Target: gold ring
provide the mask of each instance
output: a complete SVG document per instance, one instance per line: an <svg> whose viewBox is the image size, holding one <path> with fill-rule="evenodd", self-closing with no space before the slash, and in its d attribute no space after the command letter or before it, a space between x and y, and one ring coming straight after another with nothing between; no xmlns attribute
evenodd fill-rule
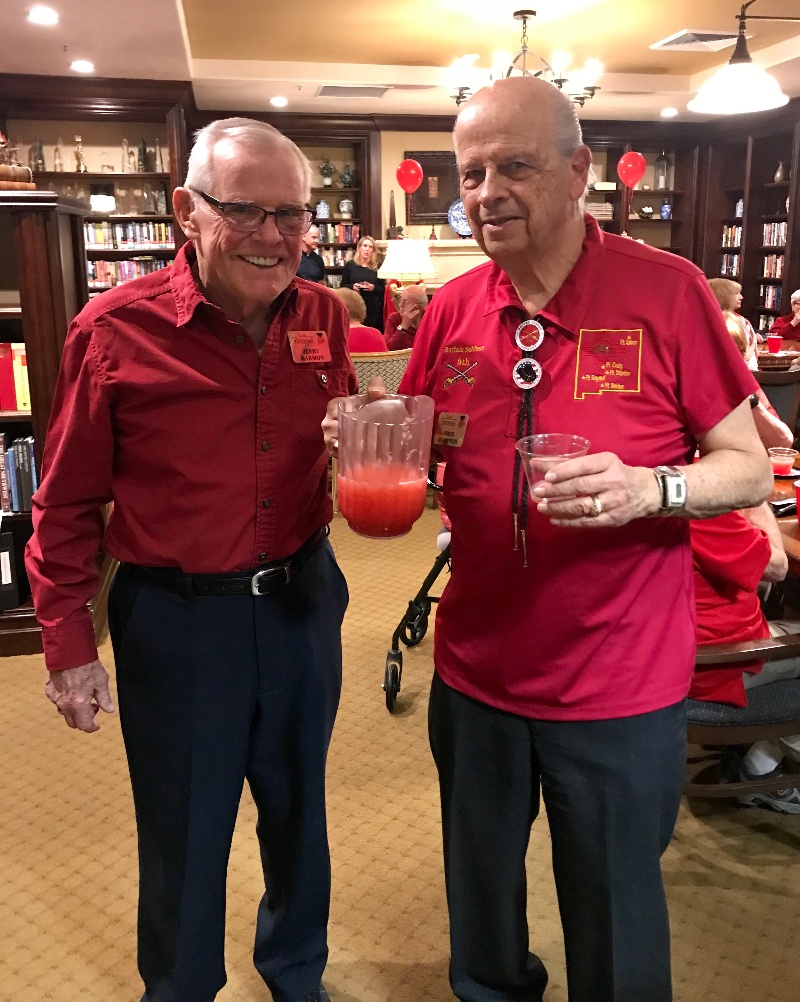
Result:
<svg viewBox="0 0 800 1002"><path fill-rule="evenodd" d="M595 518L599 516L603 513L603 505L598 495L591 495L591 507L589 513L590 517Z"/></svg>

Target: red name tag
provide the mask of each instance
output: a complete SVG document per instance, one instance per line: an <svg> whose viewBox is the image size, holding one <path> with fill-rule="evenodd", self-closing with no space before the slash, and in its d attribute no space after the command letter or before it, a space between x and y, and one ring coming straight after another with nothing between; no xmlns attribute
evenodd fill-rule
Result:
<svg viewBox="0 0 800 1002"><path fill-rule="evenodd" d="M331 356L327 333L323 331L289 331L289 338L292 357L294 362L306 364L331 361Z"/></svg>

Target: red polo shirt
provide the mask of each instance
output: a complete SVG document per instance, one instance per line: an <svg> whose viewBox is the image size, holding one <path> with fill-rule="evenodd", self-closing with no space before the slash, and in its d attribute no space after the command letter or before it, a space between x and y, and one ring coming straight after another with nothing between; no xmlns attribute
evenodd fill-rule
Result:
<svg viewBox="0 0 800 1002"><path fill-rule="evenodd" d="M99 582L93 554L101 543L117 560L146 565L179 567L191 573L215 573L255 567L290 554L332 517L326 488L327 459L320 425L330 398L356 392L356 379L346 351L348 320L342 301L322 286L295 278L283 294L260 355L246 331L205 298L193 275L194 251L186 244L172 266L98 296L76 318L68 331L43 459L43 478L33 504L34 534L27 548L26 563L49 669L64 669L92 661L97 656L87 604ZM288 332L326 330L331 353L330 362L294 363ZM103 505L115 502L106 528L103 523Z"/></svg>
<svg viewBox="0 0 800 1002"><path fill-rule="evenodd" d="M756 590L770 559L771 547L766 533L752 524L738 512L732 512L714 518L690 523L690 532L696 599L698 644L703 645L765 639L770 636L769 627L761 609ZM735 665L707 665L695 671L689 696L695 699L725 702L740 707L748 705L743 682L743 670L757 674L761 669L763 660Z"/></svg>
<svg viewBox="0 0 800 1002"><path fill-rule="evenodd" d="M452 525L452 573L436 615L435 664L444 682L467 695L506 710L534 718L574 720L620 717L666 707L687 696L694 659L694 600L687 521L677 518L639 519L621 528L585 529L555 527L532 507L527 523L529 570L522 569L522 553L513 551L512 486L517 421L522 393L512 382L512 368L521 356L513 332L526 315L508 277L491 261L448 283L433 299L420 326L400 392L431 394L440 412L469 415L462 447L445 447L445 498ZM576 433L591 439L590 452L612 451L629 465L685 464L691 460L698 440L755 390L756 385L725 328L719 308L698 268L685 260L620 237L605 235L589 217L582 255L561 288L544 310L546 338L536 353L545 373L534 393L534 431Z"/></svg>
<svg viewBox="0 0 800 1002"><path fill-rule="evenodd" d="M386 322L384 334L387 350L399 350L412 348L415 340L416 330L399 330L399 326L402 320L401 314L398 312L390 315Z"/></svg>

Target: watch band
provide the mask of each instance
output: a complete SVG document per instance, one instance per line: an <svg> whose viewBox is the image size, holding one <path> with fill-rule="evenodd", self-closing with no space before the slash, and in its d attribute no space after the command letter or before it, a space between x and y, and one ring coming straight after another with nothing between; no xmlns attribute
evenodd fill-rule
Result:
<svg viewBox="0 0 800 1002"><path fill-rule="evenodd" d="M677 514L685 510L687 497L686 490L686 481L683 472L674 466L659 466L652 469L659 484L660 492L660 505L658 514Z"/></svg>

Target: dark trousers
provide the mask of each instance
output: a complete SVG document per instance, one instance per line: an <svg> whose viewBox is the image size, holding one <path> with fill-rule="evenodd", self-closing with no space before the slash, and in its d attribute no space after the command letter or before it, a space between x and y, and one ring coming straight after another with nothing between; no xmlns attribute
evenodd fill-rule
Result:
<svg viewBox="0 0 800 1002"><path fill-rule="evenodd" d="M257 831L266 889L258 910L254 963L278 1002L295 1002L318 987L326 961L330 876L325 807L325 763L341 688L341 623L347 603L347 586L326 540L285 588L266 596L183 597L141 583L122 567L113 586L108 610L116 662L120 714L133 789L140 859L139 969L147 989L143 1002L210 1002L225 983L224 946L227 863L243 782L247 780L258 811Z"/></svg>
<svg viewBox="0 0 800 1002"><path fill-rule="evenodd" d="M668 916L659 859L669 843L677 816L685 768L686 724L684 703L628 718L575 722L553 722L520 717L472 700L449 687L435 674L429 704L429 736L439 774L443 822L445 871L451 935L450 985L462 1002L540 1002L548 978L540 959L528 951L526 857L531 826L538 813L540 783L551 832L554 875L565 942L570 1002L668 1002L672 999Z"/></svg>

